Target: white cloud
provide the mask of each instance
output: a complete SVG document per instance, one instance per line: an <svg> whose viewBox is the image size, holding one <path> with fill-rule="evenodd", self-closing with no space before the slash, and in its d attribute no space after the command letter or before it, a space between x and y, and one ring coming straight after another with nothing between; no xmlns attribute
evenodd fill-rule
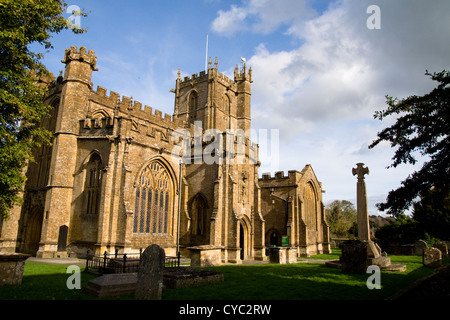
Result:
<svg viewBox="0 0 450 320"><path fill-rule="evenodd" d="M425 70L438 71L449 68L450 49L448 45L450 37L449 1L441 0L428 4L422 1L376 1L381 10L381 30L369 30L366 25L368 7L374 1L341 0L331 6L319 16L312 16L312 10L287 10L292 1L284 1L277 10L273 7L274 1L249 1L243 7L232 6L229 11L221 12L214 22L221 25L223 29L215 28L216 32L230 35L239 31L248 31L266 33L271 32L283 24L287 30L283 33L302 40L298 47L271 52L261 43L247 62L253 68L252 103L252 123L255 128L280 128L280 170L296 169L301 170L306 163L310 163L327 191L323 199L346 198L355 194L355 179L351 174L351 169L358 162L365 162L372 172L367 179L369 198L384 199L389 191L398 187L401 181L420 166L401 166L395 169L385 169L391 162L393 150L385 143L372 150L367 148L378 132L391 123L372 119L374 111L385 108L385 94L401 98L414 94L423 94L436 85L424 76ZM297 5L305 7L305 2L299 0ZM262 163L261 172L267 171Z"/></svg>
<svg viewBox="0 0 450 320"><path fill-rule="evenodd" d="M212 30L217 33L230 36L239 31L250 31L258 33L268 33L273 31L282 24L287 24L295 22L298 24L308 18L314 15L314 10L308 7L305 0L250 0L242 6L231 5L228 11L219 10L218 17L212 22Z"/></svg>
<svg viewBox="0 0 450 320"><path fill-rule="evenodd" d="M212 30L218 33L226 35L231 35L235 33L235 32L244 28L244 21L248 14L247 10L242 10L244 9L232 5L230 11L225 11L219 10L218 14L219 16L213 21L212 26Z"/></svg>

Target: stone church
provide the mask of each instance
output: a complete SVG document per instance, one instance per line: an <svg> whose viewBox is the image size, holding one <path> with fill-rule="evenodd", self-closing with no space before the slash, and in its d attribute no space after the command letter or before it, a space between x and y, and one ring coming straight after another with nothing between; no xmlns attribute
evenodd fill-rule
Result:
<svg viewBox="0 0 450 320"><path fill-rule="evenodd" d="M258 146L246 136L237 133L251 129L251 93L252 71L244 65L240 70L236 67L233 80L217 71L217 58L213 67L210 59L207 70L182 79L179 72L173 91L175 98L173 115L163 113L130 98L98 86L95 90L91 80L92 72L97 70L95 52L82 47L66 49L62 63L66 64L64 75L39 80L50 88L45 103L52 107L51 114L42 121L42 125L54 133L52 144L35 150L34 159L24 170L27 180L23 195L23 204L14 208L9 219L0 222L0 251L28 253L40 257L83 257L88 249L98 254L104 252L135 253L151 244L158 244L165 248L166 255L173 256L180 250L182 256L189 256L189 248L206 246L219 249L222 263L241 263L243 259L264 260L268 246L288 246L298 257L330 251L329 232L322 201L322 187L309 164L300 171L278 172L273 176L264 173L259 179ZM201 158L205 153L217 161L208 162ZM205 132L214 133L214 137L208 137Z"/></svg>

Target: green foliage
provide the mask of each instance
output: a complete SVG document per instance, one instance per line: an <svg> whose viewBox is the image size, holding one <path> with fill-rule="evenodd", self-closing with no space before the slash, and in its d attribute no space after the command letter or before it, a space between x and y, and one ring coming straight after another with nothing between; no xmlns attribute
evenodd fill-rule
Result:
<svg viewBox="0 0 450 320"><path fill-rule="evenodd" d="M336 200L326 206L326 219L328 223L332 237L339 238L353 238L356 234L356 210L354 206L351 202L344 200Z"/></svg>
<svg viewBox="0 0 450 320"><path fill-rule="evenodd" d="M441 241L440 239L429 235L428 233L425 233L424 239L423 239L427 244L430 247L434 247L437 243Z"/></svg>
<svg viewBox="0 0 450 320"><path fill-rule="evenodd" d="M412 216L431 237L436 237L445 240L450 240L450 192L445 193L438 189L432 189L422 193L420 201L415 202L413 205L413 209Z"/></svg>
<svg viewBox="0 0 450 320"><path fill-rule="evenodd" d="M52 48L50 41L52 35L70 27L63 15L65 3L61 1L49 0L1 0L0 5L0 147L0 217L7 217L10 209L21 202L21 193L25 180L23 169L28 161L32 161L32 149L44 143L49 144L51 140L51 133L39 126L41 119L49 112L49 107L43 104L43 100L47 91L45 86L37 80L47 76L49 72L41 62L42 54L30 51L30 44L37 43L48 49ZM71 29L76 33L83 33L84 29Z"/></svg>
<svg viewBox="0 0 450 320"><path fill-rule="evenodd" d="M425 73L433 80L438 82L438 86L429 93L422 96L413 96L400 100L387 96L388 109L375 112L374 118L381 120L389 116L400 115L394 124L378 133L378 137L368 148L372 148L384 141L390 142L392 148L396 148L391 167L396 167L402 163L416 164L416 153L428 157L429 161L425 162L420 170L410 175L402 182L402 186L389 192L386 202L377 204L379 209L395 216L400 214L409 208L416 197L434 187L438 188L444 192L448 192L450 179L450 139L449 135L450 127L450 72L444 71L435 74Z"/></svg>
<svg viewBox="0 0 450 320"><path fill-rule="evenodd" d="M380 227L375 233L375 237L380 241L381 246L388 244L413 244L417 240L425 238L425 233L416 220L403 214L399 214L393 223Z"/></svg>

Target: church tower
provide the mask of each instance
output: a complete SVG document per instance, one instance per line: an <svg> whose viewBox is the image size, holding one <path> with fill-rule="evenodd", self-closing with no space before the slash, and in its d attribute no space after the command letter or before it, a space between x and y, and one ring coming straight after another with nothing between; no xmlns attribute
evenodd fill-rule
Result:
<svg viewBox="0 0 450 320"><path fill-rule="evenodd" d="M178 72L178 77L176 82L175 97L175 117L187 121L188 123L201 122L203 130L216 129L224 132L228 129L241 129L245 132L251 128L250 111L250 105L252 74L251 67L247 72L245 63L240 71L237 65L234 72L234 81L217 70L217 57L213 68L210 57L207 72L203 71L198 74L194 74L190 77L180 78L180 72Z"/></svg>
<svg viewBox="0 0 450 320"><path fill-rule="evenodd" d="M56 257L58 251L65 251L68 238L67 230L70 223L70 215L72 204L72 196L77 155L77 139L79 131L79 120L85 117L88 101L89 93L92 88L91 78L92 72L97 70L96 65L97 58L94 51L87 51L85 47L78 49L72 46L70 49L66 49L64 58L62 62L66 64L54 136L51 162L49 170L49 174L41 235L37 257L50 258Z"/></svg>

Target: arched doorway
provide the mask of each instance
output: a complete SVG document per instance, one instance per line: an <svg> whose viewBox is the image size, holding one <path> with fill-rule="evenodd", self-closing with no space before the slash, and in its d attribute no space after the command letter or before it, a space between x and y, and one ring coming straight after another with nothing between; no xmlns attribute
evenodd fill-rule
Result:
<svg viewBox="0 0 450 320"><path fill-rule="evenodd" d="M279 240L278 233L274 231L270 234L270 246L278 246L279 244Z"/></svg>
<svg viewBox="0 0 450 320"><path fill-rule="evenodd" d="M30 254L35 255L39 248L39 244L41 236L42 227L43 219L43 209L36 208L31 211L25 231L25 237L24 242L23 251Z"/></svg>
<svg viewBox="0 0 450 320"><path fill-rule="evenodd" d="M240 259L243 260L247 259L252 256L252 252L251 248L252 246L250 234L251 227L249 222L245 217L239 221L239 243L240 255Z"/></svg>

